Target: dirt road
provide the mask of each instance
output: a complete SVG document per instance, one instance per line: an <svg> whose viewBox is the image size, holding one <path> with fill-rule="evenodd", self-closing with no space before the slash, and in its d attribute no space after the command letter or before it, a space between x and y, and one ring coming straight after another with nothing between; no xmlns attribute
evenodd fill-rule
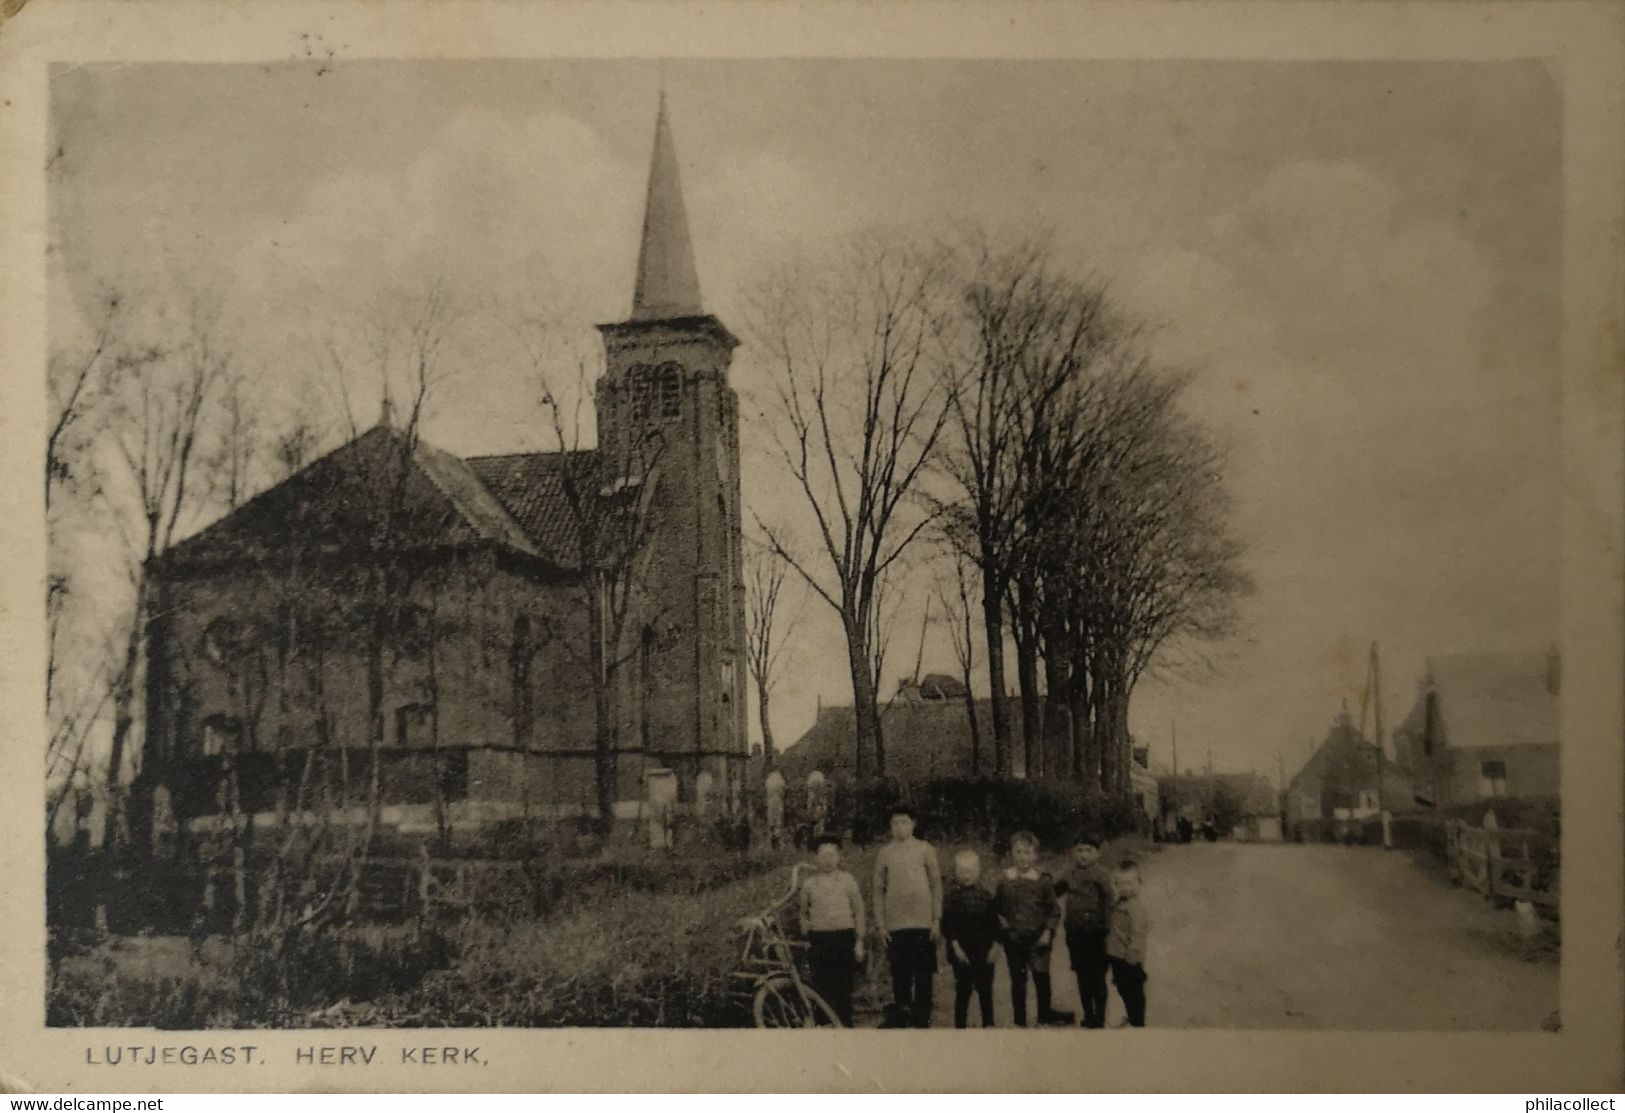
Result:
<svg viewBox="0 0 1625 1113"><path fill-rule="evenodd" d="M1150 919L1148 1019L1152 1026L1281 1029L1537 1029L1558 1007L1558 965L1519 958L1500 942L1510 930L1511 915L1429 876L1404 853L1315 845L1218 843L1168 847L1146 859L1142 876ZM1063 943L1054 954L1053 976L1058 1006L1079 1013L1076 991ZM951 1025L952 981L946 970L939 973L935 1024ZM1001 960L996 989L996 1015L999 1026L1010 1024L1008 980ZM1123 1007L1113 991L1108 1024L1121 1023Z"/></svg>

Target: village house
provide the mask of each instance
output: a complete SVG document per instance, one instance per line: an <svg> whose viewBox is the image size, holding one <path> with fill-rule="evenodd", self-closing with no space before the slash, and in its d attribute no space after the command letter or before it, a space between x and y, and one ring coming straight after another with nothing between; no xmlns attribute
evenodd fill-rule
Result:
<svg viewBox="0 0 1625 1113"><path fill-rule="evenodd" d="M196 825L221 814L371 804L394 829L470 831L503 819L598 815L607 749L614 815L635 817L652 779L694 811L734 811L741 805L746 750L738 403L728 375L736 338L702 307L671 131L663 102L657 118L631 316L600 327L606 360L596 391L597 447L586 451L458 457L427 444L385 407L380 423L181 543L154 563L146 729L137 796L160 825ZM617 580L601 537L629 521L642 521ZM618 642L611 616L622 591Z"/></svg>
<svg viewBox="0 0 1625 1113"><path fill-rule="evenodd" d="M1162 777L1160 784L1161 823L1166 838L1176 833L1181 819L1196 827L1212 821L1221 835L1244 841L1278 841L1282 838L1280 798L1268 778L1255 772L1229 773L1196 772Z"/></svg>
<svg viewBox="0 0 1625 1113"><path fill-rule="evenodd" d="M881 706L881 723L884 734L887 776L903 784L915 784L937 777L967 777L975 770L982 776L991 776L993 768L991 700L973 700L980 738L973 742L962 680L945 674L929 674L922 678L901 680L894 698ZM820 706L811 728L778 756L776 767L792 785L814 774L835 783L850 782L856 735L856 715L852 705ZM1157 779L1148 766L1148 748L1134 745L1130 767L1131 790L1136 809L1143 814L1148 827L1156 821L1159 796ZM1010 721L1012 776L1025 777L1022 724L1018 713Z"/></svg>
<svg viewBox="0 0 1625 1113"><path fill-rule="evenodd" d="M1345 841L1361 837L1367 821L1377 821L1384 809L1390 813L1415 810L1410 775L1355 727L1345 706L1331 726L1325 738L1286 787L1284 809L1287 836L1297 841Z"/></svg>
<svg viewBox="0 0 1625 1113"><path fill-rule="evenodd" d="M1417 800L1424 805L1442 807L1501 797L1557 796L1559 789L1559 735L1560 657L1555 649L1548 652L1465 653L1429 657L1416 701L1395 733L1396 749L1409 763L1415 775Z"/></svg>

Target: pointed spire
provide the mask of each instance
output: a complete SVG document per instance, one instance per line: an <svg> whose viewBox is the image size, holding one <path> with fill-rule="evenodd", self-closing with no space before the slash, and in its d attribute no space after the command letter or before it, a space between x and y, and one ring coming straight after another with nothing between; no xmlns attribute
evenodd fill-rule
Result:
<svg viewBox="0 0 1625 1113"><path fill-rule="evenodd" d="M658 109L642 237L631 316L633 320L653 320L702 314L701 298L679 178L678 163L662 90Z"/></svg>
<svg viewBox="0 0 1625 1113"><path fill-rule="evenodd" d="M385 428L393 428L393 411L391 399L387 390L382 396L378 426Z"/></svg>

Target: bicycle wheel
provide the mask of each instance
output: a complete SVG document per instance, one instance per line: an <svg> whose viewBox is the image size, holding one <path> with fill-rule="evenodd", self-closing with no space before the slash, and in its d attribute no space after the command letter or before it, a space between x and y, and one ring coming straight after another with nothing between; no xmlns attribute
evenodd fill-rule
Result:
<svg viewBox="0 0 1625 1113"><path fill-rule="evenodd" d="M762 982L755 993L752 1010L756 1028L813 1028L821 1024L833 1027L842 1027L841 1022L831 1006L818 994L809 987L797 984L789 975L777 974L769 977Z"/></svg>

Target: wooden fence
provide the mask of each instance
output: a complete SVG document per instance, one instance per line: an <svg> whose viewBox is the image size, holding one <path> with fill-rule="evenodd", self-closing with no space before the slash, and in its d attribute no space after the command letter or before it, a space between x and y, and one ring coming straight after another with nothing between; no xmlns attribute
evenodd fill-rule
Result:
<svg viewBox="0 0 1625 1113"><path fill-rule="evenodd" d="M1462 821L1450 821L1446 828L1446 857L1455 881L1493 901L1528 901L1555 916L1560 901L1559 868L1556 844L1531 830L1482 828L1471 826Z"/></svg>

